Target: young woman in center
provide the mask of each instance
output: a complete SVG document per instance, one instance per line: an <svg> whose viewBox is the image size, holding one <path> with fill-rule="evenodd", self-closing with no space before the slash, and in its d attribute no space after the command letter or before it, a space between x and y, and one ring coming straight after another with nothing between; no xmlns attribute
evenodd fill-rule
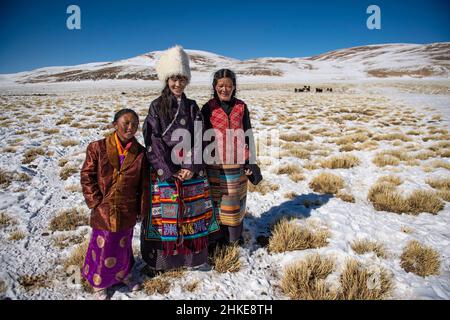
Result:
<svg viewBox="0 0 450 320"><path fill-rule="evenodd" d="M207 263L208 251L208 234L218 228L212 208L208 183L200 153L200 162L195 156L196 152L202 152L201 142L197 151L194 147L194 139L201 139L202 130L199 136L195 136L194 128L196 124L202 126L202 115L195 101L187 98L184 91L191 78L188 54L178 45L162 53L156 65L157 76L164 86L160 96L151 103L143 128L144 138L151 170L151 207L142 224L141 241L141 254L147 265L147 274L152 275L156 272L183 267L196 267ZM188 141L189 148L178 148L181 134L183 141Z"/></svg>

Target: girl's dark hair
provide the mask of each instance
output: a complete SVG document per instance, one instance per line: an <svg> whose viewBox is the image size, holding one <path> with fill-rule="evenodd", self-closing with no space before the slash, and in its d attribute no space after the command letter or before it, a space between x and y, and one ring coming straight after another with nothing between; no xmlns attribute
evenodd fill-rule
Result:
<svg viewBox="0 0 450 320"><path fill-rule="evenodd" d="M228 78L232 80L233 85L235 88L232 93L231 99L232 98L234 98L236 94L236 76L234 72L228 69L220 69L214 73L212 87L213 87L214 97L218 101L220 101L216 91L215 88L217 84L219 79L226 78Z"/></svg>
<svg viewBox="0 0 450 320"><path fill-rule="evenodd" d="M166 80L166 84L161 93L161 104L157 111L162 119L169 120L169 121L173 119L174 115L172 109L172 94L168 84L168 80Z"/></svg>
<svg viewBox="0 0 450 320"><path fill-rule="evenodd" d="M134 110L125 108L118 111L114 116L114 118L113 123L117 122L121 116L122 116L129 113L133 114L133 115L139 123L139 117L137 113Z"/></svg>

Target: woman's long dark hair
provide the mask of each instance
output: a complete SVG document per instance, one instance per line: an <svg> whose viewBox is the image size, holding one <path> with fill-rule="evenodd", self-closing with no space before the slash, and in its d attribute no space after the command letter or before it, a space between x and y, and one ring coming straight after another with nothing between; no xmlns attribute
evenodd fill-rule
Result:
<svg viewBox="0 0 450 320"><path fill-rule="evenodd" d="M156 111L161 114L158 115L163 119L170 121L173 119L174 115L172 109L172 94L170 89L168 85L168 80L166 80L166 83L164 88L161 93L161 104L160 109Z"/></svg>
<svg viewBox="0 0 450 320"><path fill-rule="evenodd" d="M216 71L213 77L213 81L212 85L214 94L214 97L217 101L221 101L220 100L215 89L219 79L226 78L228 78L232 80L233 85L235 88L232 93L231 99L235 98L236 92L236 76L234 72L228 69L221 69L217 71Z"/></svg>

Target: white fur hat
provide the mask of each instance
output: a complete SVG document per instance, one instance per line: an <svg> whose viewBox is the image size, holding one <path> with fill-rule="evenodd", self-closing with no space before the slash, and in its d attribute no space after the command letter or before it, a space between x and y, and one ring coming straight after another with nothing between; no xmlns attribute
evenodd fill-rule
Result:
<svg viewBox="0 0 450 320"><path fill-rule="evenodd" d="M169 77L177 75L181 75L187 77L189 83L191 76L189 62L189 58L187 54L181 46L177 45L174 47L170 48L162 53L161 54L155 66L159 81L165 82Z"/></svg>

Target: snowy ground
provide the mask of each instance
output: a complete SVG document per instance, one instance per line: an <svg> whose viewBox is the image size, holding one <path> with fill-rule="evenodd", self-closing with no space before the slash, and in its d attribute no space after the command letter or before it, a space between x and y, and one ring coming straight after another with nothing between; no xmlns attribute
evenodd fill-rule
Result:
<svg viewBox="0 0 450 320"><path fill-rule="evenodd" d="M414 189L433 190L424 180L431 177L450 177L449 169L433 167L433 158L413 163L379 168L372 163L373 156L379 151L403 148L414 154L439 141L433 140L423 141L430 129L448 130L450 118L450 81L438 81L414 80L416 81L340 82L313 85L334 88L333 93L294 93L294 84L247 84L240 86L238 96L248 104L256 132L266 128L277 128L283 133L307 133L319 129L327 129L329 135L311 134L314 140L294 143L313 151L309 160L286 156L278 160L270 155L260 157L264 178L280 188L265 195L255 192L248 194L248 216L245 221L245 244L241 249L241 270L236 273L221 274L213 270L188 271L173 284L168 295L156 294L149 296L143 292L131 293L119 288L111 299L288 299L278 288L284 266L313 252L333 255L338 260L338 270L348 258L354 258L367 264L382 267L392 273L395 287L391 299L450 299L450 209L448 205L436 215L422 213L417 216L376 211L367 199L368 190L380 176L391 174L401 177L404 182L399 188L406 194ZM115 111L123 107L134 108L144 120L150 102L158 96L159 85L130 81L117 82L15 86L4 84L0 89L1 114L0 143L0 167L2 171L24 173L31 177L29 182L13 181L9 186L0 188L0 211L13 218L17 224L0 227L0 279L3 284L0 296L16 299L92 299L83 289L69 286L63 262L78 244L73 242L63 250L55 246L55 239L61 236L89 236L89 227L80 227L74 231L51 233L48 222L63 209L78 208L86 209L79 185L79 171L64 180L60 179L61 159L66 167L80 168L89 142L103 137ZM281 164L295 164L302 168L305 164L340 153L334 139L359 129L374 134L417 130L421 134L409 136L411 141L379 141L377 148L351 151L362 161L360 165L350 169L302 169L305 179L294 183L288 176L274 173ZM272 223L287 214L297 216L301 221L326 226L331 233L328 246L317 249L271 254L255 240L260 235L267 235ZM404 271L399 263L402 250L409 241L415 239L439 251L441 262L440 275L423 278ZM345 202L337 198L314 193L308 185L311 178L322 171L333 172L345 180L345 191L355 196L356 203ZM382 259L373 254L357 255L349 245L356 239L377 240L387 248L388 256ZM211 97L210 86L193 85L187 89L188 96L196 100L200 107ZM47 281L46 286L27 290L17 280L24 275L42 275ZM370 108L378 112L375 118L351 118L351 111L356 108ZM31 148L42 148L45 152L27 165L22 163L25 152ZM138 274L143 265L139 255L139 226L136 226L134 240L135 255L138 261L134 273ZM193 293L186 290L185 285L197 280L201 283ZM404 125L401 119L413 116L419 120L414 125ZM320 201L320 205L308 208L303 205L305 199ZM11 240L10 235L22 231L22 239ZM60 142L75 139L74 145L65 147ZM299 195L293 199L286 198L286 194L292 191ZM58 121L70 116L66 124L55 125ZM449 165L450 159L437 157ZM57 132L43 131L56 128ZM137 138L142 142L140 131Z"/></svg>

